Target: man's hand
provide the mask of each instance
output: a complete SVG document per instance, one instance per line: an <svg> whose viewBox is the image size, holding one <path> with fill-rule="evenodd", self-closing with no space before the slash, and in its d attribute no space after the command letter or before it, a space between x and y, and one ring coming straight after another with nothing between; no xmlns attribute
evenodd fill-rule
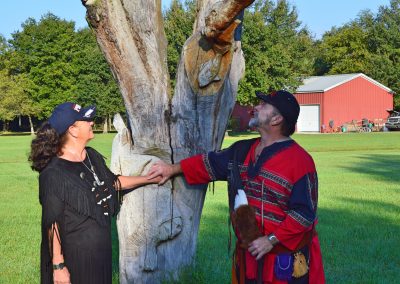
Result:
<svg viewBox="0 0 400 284"><path fill-rule="evenodd" d="M71 284L70 278L70 274L66 266L62 269L57 269L53 271L53 280L54 284Z"/></svg>
<svg viewBox="0 0 400 284"><path fill-rule="evenodd" d="M153 164L148 173L147 179L151 180L159 176L161 176L162 177L158 184L161 185L163 184L169 179L173 176L178 174L182 172L181 169L180 164L170 164L166 163L163 161L158 161Z"/></svg>
<svg viewBox="0 0 400 284"><path fill-rule="evenodd" d="M272 250L273 246L271 242L268 240L268 236L264 236L257 238L257 239L250 243L248 250L252 255L256 257L256 260L258 260L264 256L267 253Z"/></svg>

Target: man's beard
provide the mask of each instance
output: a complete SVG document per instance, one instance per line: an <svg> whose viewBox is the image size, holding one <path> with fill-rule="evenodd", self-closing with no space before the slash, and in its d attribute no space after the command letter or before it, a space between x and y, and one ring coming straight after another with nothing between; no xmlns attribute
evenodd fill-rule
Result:
<svg viewBox="0 0 400 284"><path fill-rule="evenodd" d="M258 112L254 112L254 114L252 118L250 119L249 124L248 124L250 128L258 128L263 125L267 124L271 121L272 117L273 116L267 117L264 121L260 121L258 114Z"/></svg>
<svg viewBox="0 0 400 284"><path fill-rule="evenodd" d="M258 113L254 113L254 115L250 120L248 124L250 128L255 128L259 127L260 121L259 123Z"/></svg>

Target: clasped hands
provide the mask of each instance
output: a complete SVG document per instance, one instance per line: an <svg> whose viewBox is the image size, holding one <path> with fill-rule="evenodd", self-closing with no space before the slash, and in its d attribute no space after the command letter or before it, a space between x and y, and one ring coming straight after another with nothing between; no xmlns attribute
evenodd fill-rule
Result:
<svg viewBox="0 0 400 284"><path fill-rule="evenodd" d="M182 172L180 164L169 164L162 161L156 161L152 166L149 171L147 179L152 179L160 176L162 177L159 183L160 186L165 183L169 179L173 176L178 174ZM262 236L253 241L249 245L248 250L252 255L256 257L256 260L258 260L264 256L267 253L271 251L273 247L272 243L268 240L268 236Z"/></svg>
<svg viewBox="0 0 400 284"><path fill-rule="evenodd" d="M149 180L153 179L157 177L161 177L161 180L157 184L162 185L169 179L173 176L178 174L181 173L181 169L180 164L169 164L163 161L156 161L152 166L149 171L147 175L147 179Z"/></svg>

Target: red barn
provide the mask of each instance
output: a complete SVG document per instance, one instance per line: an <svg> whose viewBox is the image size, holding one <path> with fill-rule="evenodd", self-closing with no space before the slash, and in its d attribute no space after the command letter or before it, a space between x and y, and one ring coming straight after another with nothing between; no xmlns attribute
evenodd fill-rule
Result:
<svg viewBox="0 0 400 284"><path fill-rule="evenodd" d="M248 124L251 118L251 113L254 107L250 106L241 106L237 101L232 112L231 117L231 126L232 130L237 131L246 131L248 128Z"/></svg>
<svg viewBox="0 0 400 284"><path fill-rule="evenodd" d="M371 121L384 121L388 115L387 110L393 109L393 94L392 90L369 77L361 73L356 74L347 74L309 77L303 83L296 91L295 95L300 105L300 113L297 125L297 132L322 132L331 130L332 125L334 129L344 124L355 120L360 121L363 119L367 119Z"/></svg>

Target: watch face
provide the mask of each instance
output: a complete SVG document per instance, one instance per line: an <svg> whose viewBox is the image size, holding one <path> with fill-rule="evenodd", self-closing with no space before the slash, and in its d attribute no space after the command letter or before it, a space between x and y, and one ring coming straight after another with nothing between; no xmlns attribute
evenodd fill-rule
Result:
<svg viewBox="0 0 400 284"><path fill-rule="evenodd" d="M275 237L277 236L271 235L269 237L268 235L268 240L273 244L271 245L276 245L274 244L278 243L278 239Z"/></svg>

